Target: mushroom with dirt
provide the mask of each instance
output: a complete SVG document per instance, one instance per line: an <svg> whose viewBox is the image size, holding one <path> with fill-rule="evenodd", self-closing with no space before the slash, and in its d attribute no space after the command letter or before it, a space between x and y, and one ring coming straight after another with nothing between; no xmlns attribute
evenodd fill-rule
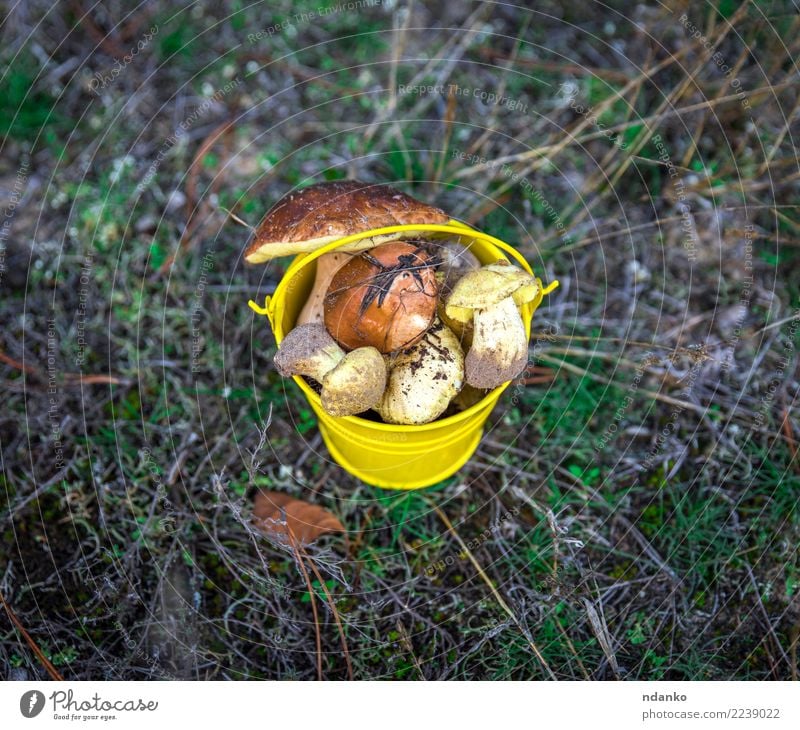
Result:
<svg viewBox="0 0 800 730"><path fill-rule="evenodd" d="M479 389L493 389L514 378L524 370L528 360L528 337L518 308L536 297L539 287L535 278L521 269L507 262L500 261L467 273L454 286L445 306L447 316L455 321L466 324L471 321L473 325L472 343L465 359L465 377L468 384Z"/></svg>
<svg viewBox="0 0 800 730"><path fill-rule="evenodd" d="M323 325L318 323L309 323L292 329L281 343L274 359L275 366L280 374L286 377L297 375L312 378L322 386L320 397L323 409L332 416L347 416L357 414L377 406L384 393L387 378L386 365L381 354L374 347L361 347L346 354L328 333Z"/></svg>
<svg viewBox="0 0 800 730"><path fill-rule="evenodd" d="M385 422L395 424L423 424L433 421L445 412L452 400L462 388L464 379L464 356L458 339L444 324L437 320L417 344L398 353L390 365L388 383L377 410Z"/></svg>

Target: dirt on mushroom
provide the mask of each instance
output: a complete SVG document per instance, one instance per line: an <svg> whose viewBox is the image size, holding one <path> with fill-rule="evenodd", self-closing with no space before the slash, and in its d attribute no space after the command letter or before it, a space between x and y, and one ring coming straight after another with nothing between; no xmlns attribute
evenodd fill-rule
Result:
<svg viewBox="0 0 800 730"><path fill-rule="evenodd" d="M463 354L459 341L452 332L437 320L419 343L399 353L394 359L390 368L386 390L377 410L385 422L398 424L423 424L434 420L446 412L452 400L462 388L464 375Z"/></svg>

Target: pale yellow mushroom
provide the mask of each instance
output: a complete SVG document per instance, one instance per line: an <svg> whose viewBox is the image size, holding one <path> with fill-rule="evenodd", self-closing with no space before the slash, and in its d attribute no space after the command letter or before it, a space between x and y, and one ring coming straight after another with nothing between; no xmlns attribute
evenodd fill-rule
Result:
<svg viewBox="0 0 800 730"><path fill-rule="evenodd" d="M377 410L385 422L397 424L423 424L434 420L444 413L451 401L462 388L464 377L464 364L463 351L457 338L444 324L437 320L420 342L396 355L391 362L387 386Z"/></svg>
<svg viewBox="0 0 800 730"><path fill-rule="evenodd" d="M517 376L525 369L528 359L528 339L518 307L535 298L538 288L536 280L524 271L506 262L498 262L468 273L457 282L447 301L445 310L448 317L462 323L473 323L472 342L465 360L465 375L467 384L479 389L493 389Z"/></svg>

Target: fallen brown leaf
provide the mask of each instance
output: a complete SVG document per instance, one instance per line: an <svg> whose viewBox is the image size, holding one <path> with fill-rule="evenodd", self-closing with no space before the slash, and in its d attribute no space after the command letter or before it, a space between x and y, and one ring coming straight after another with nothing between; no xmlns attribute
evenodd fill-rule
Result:
<svg viewBox="0 0 800 730"><path fill-rule="evenodd" d="M259 491L255 498L253 512L253 521L258 528L284 541L289 541L289 530L296 541L302 544L309 544L324 534L332 532L346 532L344 526L334 515L320 507L301 500L297 500L286 494L272 491Z"/></svg>

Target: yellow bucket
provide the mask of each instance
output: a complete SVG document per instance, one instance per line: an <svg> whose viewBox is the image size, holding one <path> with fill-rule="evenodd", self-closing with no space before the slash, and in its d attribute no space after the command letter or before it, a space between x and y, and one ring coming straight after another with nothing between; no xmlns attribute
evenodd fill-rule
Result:
<svg viewBox="0 0 800 730"><path fill-rule="evenodd" d="M423 425L392 425L355 416L334 418L322 409L319 396L300 376L293 378L305 395L318 418L321 434L333 458L347 471L368 484L389 489L417 489L434 485L458 471L477 449L485 422L500 396L510 383L506 383L488 393L481 401L463 412ZM319 256L363 238L404 231L425 232L430 239L457 237L484 264L511 257L529 273L533 273L528 263L512 246L452 219L447 225L399 225L375 229L339 239L309 254L298 255L290 265L272 296L268 296L263 309L250 300L249 305L257 314L268 316L278 345L293 327L313 285L316 268L313 264ZM559 285L555 281L544 289L539 279L539 295L520 310L529 336L532 315L545 296Z"/></svg>

